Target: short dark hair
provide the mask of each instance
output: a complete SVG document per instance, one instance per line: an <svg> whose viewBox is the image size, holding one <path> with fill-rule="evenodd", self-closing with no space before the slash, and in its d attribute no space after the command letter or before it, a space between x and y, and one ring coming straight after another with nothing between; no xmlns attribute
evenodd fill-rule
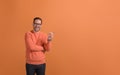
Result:
<svg viewBox="0 0 120 75"><path fill-rule="evenodd" d="M33 23L36 21L34 20L38 20L36 19L41 20L41 25L42 23L42 19L40 17L36 17L33 19Z"/></svg>

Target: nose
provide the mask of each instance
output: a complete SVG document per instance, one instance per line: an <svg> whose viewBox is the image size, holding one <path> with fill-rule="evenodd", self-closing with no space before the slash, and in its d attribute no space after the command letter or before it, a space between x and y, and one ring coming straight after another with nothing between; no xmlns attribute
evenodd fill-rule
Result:
<svg viewBox="0 0 120 75"><path fill-rule="evenodd" d="M40 27L40 25L36 25L36 27Z"/></svg>

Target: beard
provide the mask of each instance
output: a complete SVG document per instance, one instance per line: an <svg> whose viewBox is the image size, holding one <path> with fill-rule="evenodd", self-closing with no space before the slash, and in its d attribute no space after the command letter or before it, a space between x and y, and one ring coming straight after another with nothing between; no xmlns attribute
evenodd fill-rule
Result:
<svg viewBox="0 0 120 75"><path fill-rule="evenodd" d="M33 30L37 32L41 30L40 29L39 27L35 27L37 28L33 28L35 29Z"/></svg>

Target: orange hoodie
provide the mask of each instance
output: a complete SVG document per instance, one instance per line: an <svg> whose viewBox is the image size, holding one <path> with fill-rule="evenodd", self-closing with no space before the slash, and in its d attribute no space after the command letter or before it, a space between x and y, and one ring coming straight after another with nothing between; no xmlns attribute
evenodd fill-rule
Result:
<svg viewBox="0 0 120 75"><path fill-rule="evenodd" d="M45 63L45 52L50 50L51 44L52 43L47 41L48 36L46 34L42 32L36 32L30 31L26 33L25 32L25 37L26 51L26 63L33 64L41 64Z"/></svg>

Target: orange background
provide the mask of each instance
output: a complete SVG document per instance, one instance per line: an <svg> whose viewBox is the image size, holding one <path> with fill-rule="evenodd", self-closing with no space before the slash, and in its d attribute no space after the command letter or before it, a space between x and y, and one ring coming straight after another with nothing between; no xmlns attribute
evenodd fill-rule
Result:
<svg viewBox="0 0 120 75"><path fill-rule="evenodd" d="M46 75L120 75L120 20L120 1L118 0L0 0L0 75L25 75L25 50L24 37L24 33L32 29L32 21L35 16L40 16L43 20L43 24L42 31L46 32L47 33L51 31L52 31L56 34L55 35L52 48L50 52L46 54L47 64Z"/></svg>

